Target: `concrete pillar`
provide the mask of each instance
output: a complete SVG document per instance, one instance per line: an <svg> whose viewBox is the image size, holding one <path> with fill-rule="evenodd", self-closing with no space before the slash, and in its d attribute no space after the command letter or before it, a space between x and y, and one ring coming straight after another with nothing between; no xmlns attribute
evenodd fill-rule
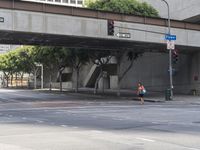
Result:
<svg viewBox="0 0 200 150"><path fill-rule="evenodd" d="M103 80L103 76L99 81L98 86L98 88L102 90L104 86L104 89L109 89L110 85L109 87L109 78L108 77L104 77L104 78Z"/></svg>
<svg viewBox="0 0 200 150"><path fill-rule="evenodd" d="M117 89L118 87L117 82L118 84L118 76L116 75L112 75L114 76L110 76L110 89Z"/></svg>

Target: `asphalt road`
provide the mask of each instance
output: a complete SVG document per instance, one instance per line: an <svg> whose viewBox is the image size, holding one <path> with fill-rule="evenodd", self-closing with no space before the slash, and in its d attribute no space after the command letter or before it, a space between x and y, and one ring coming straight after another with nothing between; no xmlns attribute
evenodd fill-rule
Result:
<svg viewBox="0 0 200 150"><path fill-rule="evenodd" d="M79 94L56 94L25 90L10 90L0 89L0 150L200 150L200 106L198 103L190 104L182 102L150 103L147 102L143 105L136 101L126 100L117 100L92 96L86 96Z"/></svg>

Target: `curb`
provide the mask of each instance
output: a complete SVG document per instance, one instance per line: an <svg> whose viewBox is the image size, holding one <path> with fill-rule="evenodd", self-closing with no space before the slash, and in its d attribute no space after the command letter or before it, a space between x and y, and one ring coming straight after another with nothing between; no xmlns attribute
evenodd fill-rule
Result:
<svg viewBox="0 0 200 150"><path fill-rule="evenodd" d="M120 97L112 95L105 95L107 94L103 95L99 94L96 95L92 93L76 93L68 91L67 93L62 92L60 93L57 91L51 91L51 92L44 90L45 91L39 90L37 91L40 92L48 93L57 94L67 94L65 95L69 94L75 96L80 96L94 98L98 98L96 99L100 98L104 99L117 100L128 100L132 101L132 100L136 101L140 101L137 97L131 96L122 96ZM165 100L153 99L151 99L145 98L144 101L149 102L155 102L153 103L160 102L165 102Z"/></svg>

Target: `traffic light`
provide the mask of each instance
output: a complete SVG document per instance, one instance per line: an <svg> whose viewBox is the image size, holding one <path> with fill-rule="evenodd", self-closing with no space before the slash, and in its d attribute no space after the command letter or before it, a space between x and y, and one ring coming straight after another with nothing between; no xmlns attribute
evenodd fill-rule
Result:
<svg viewBox="0 0 200 150"><path fill-rule="evenodd" d="M110 36L114 36L114 21L112 20L108 20L107 22L107 26L108 30L107 28L108 32L109 37Z"/></svg>
<svg viewBox="0 0 200 150"><path fill-rule="evenodd" d="M176 49L172 51L172 60L174 64L176 64L178 60L178 53Z"/></svg>

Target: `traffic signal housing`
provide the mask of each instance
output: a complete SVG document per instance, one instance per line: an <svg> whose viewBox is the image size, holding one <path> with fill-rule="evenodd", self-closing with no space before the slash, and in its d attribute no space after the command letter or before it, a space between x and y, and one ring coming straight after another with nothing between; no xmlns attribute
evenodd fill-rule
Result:
<svg viewBox="0 0 200 150"><path fill-rule="evenodd" d="M108 20L107 23L107 28L109 37L110 36L114 36L114 21L112 20Z"/></svg>
<svg viewBox="0 0 200 150"><path fill-rule="evenodd" d="M178 61L178 53L176 49L172 51L172 60L175 65Z"/></svg>

